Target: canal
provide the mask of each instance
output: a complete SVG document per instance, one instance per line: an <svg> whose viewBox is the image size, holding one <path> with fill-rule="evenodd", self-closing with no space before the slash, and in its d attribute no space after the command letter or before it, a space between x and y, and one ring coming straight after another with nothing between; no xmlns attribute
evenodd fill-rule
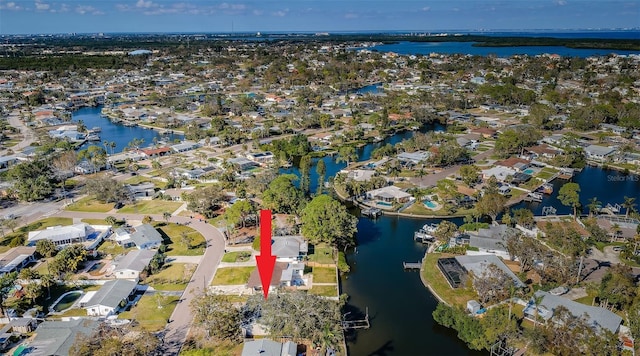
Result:
<svg viewBox="0 0 640 356"><path fill-rule="evenodd" d="M115 153L123 151L133 139L143 139L143 146L151 145L154 143L154 139L159 141L172 142L176 139L182 140L183 136L175 134L161 135L158 131L135 126L129 127L111 122L109 119L101 117L102 105L95 107L87 107L77 110L72 113L72 121L77 122L82 120L87 129L91 129L98 126L101 130L100 135L101 140L86 143L80 147L84 149L90 145L96 145L104 148L103 141L114 142L116 145L113 151ZM112 150L108 147L108 154Z"/></svg>

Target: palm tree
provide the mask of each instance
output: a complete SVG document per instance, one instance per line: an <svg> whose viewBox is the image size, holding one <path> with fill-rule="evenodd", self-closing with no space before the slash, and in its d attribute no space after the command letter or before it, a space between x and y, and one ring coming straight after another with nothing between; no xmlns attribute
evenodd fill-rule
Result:
<svg viewBox="0 0 640 356"><path fill-rule="evenodd" d="M635 211L636 202L635 204L636 197L630 197L624 196L624 201L621 205L626 209L625 216L626 217L628 217L630 211Z"/></svg>
<svg viewBox="0 0 640 356"><path fill-rule="evenodd" d="M544 297L544 295L537 295L539 296L534 295L532 298L535 308L534 311L534 329L536 328L538 321L538 316L539 312L538 309Z"/></svg>
<svg viewBox="0 0 640 356"><path fill-rule="evenodd" d="M168 221L171 217L172 216L170 212L165 212L167 211L163 212L163 217L165 220L165 221L169 222Z"/></svg>
<svg viewBox="0 0 640 356"><path fill-rule="evenodd" d="M592 213L599 211L600 208L602 203L599 201L597 197L594 197L590 199L588 204L587 205L589 212L590 217L594 214Z"/></svg>

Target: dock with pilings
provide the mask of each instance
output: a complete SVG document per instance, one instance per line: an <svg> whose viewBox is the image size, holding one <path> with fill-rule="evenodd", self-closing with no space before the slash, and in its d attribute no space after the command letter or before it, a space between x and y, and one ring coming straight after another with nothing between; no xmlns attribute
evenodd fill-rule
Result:
<svg viewBox="0 0 640 356"><path fill-rule="evenodd" d="M410 262L403 262L403 268L406 270L420 270L422 265L422 263L420 262L414 262L416 263Z"/></svg>

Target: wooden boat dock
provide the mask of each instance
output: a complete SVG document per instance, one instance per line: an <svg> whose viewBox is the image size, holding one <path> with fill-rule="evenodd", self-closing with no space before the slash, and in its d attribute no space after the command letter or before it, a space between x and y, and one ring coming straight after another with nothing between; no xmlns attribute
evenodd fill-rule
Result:
<svg viewBox="0 0 640 356"><path fill-rule="evenodd" d="M361 214L364 216L372 218L374 218L374 219L382 215L382 210L378 208L376 208L370 207L372 208L368 208L361 210Z"/></svg>
<svg viewBox="0 0 640 356"><path fill-rule="evenodd" d="M368 306L366 309L366 314L364 319L358 320L344 320L341 322L343 330L354 329L366 329L370 328L370 325L368 311Z"/></svg>
<svg viewBox="0 0 640 356"><path fill-rule="evenodd" d="M414 262L416 263L408 262L403 262L403 268L406 270L416 270L414 269L420 270L422 265L422 263L420 262Z"/></svg>

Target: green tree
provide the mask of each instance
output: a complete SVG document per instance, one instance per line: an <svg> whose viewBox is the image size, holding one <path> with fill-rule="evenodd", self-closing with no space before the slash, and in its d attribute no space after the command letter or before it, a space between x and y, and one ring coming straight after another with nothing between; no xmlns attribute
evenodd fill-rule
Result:
<svg viewBox="0 0 640 356"><path fill-rule="evenodd" d="M38 240L36 244L36 252L40 255L46 258L50 258L50 257L54 256L57 250L55 245L51 240L45 239L41 239L43 240Z"/></svg>
<svg viewBox="0 0 640 356"><path fill-rule="evenodd" d="M592 217L594 213L597 213L601 207L602 203L599 201L597 197L594 197L590 199L588 204L587 205L588 210L589 212L589 216Z"/></svg>
<svg viewBox="0 0 640 356"><path fill-rule="evenodd" d="M575 183L566 183L559 189L558 199L563 205L573 207L573 215L577 217L577 208L580 203L579 196L580 188L579 184Z"/></svg>
<svg viewBox="0 0 640 356"><path fill-rule="evenodd" d="M316 194L321 194L323 190L326 173L326 165L323 159L319 159L316 166L316 171L318 175L318 179L317 188Z"/></svg>
<svg viewBox="0 0 640 356"><path fill-rule="evenodd" d="M495 221L498 214L504 210L507 199L504 195L496 192L487 192L485 191L484 195L480 198L476 204L476 208L480 214L485 215L491 217L492 221Z"/></svg>
<svg viewBox="0 0 640 356"><path fill-rule="evenodd" d="M293 181L298 178L291 174L285 174L277 177L269 184L269 188L264 192L262 198L264 207L278 213L295 213L304 204L304 194L293 185Z"/></svg>
<svg viewBox="0 0 640 356"><path fill-rule="evenodd" d="M338 155L336 159L336 163L345 162L348 168L349 164L357 159L357 155L355 147L351 146L342 146L338 151Z"/></svg>
<svg viewBox="0 0 640 356"><path fill-rule="evenodd" d="M300 190L304 193L302 194L308 195L310 190L310 180L311 158L308 154L300 158L299 166L300 170Z"/></svg>
<svg viewBox="0 0 640 356"><path fill-rule="evenodd" d="M15 195L19 199L25 201L34 201L43 199L52 194L54 189L53 182L53 174L49 162L43 159L20 163L12 167L6 174L7 179L13 183L11 190L11 194Z"/></svg>
<svg viewBox="0 0 640 356"><path fill-rule="evenodd" d="M631 211L635 211L636 202L635 204L636 197L630 197L624 196L624 201L621 205L626 209L625 213L625 217L628 217L630 212Z"/></svg>
<svg viewBox="0 0 640 356"><path fill-rule="evenodd" d="M202 214L209 218L213 217L214 213L223 201L224 199L224 190L222 186L215 184L216 185L211 185L201 188L199 188L188 194L183 194L182 199L187 202L188 209Z"/></svg>
<svg viewBox="0 0 640 356"><path fill-rule="evenodd" d="M459 173L464 183L471 187L475 184L480 181L480 170L477 166L473 165L465 165L460 168Z"/></svg>
<svg viewBox="0 0 640 356"><path fill-rule="evenodd" d="M143 217L142 222L144 224L149 224L153 222L153 217L149 216L151 215L147 215Z"/></svg>
<svg viewBox="0 0 640 356"><path fill-rule="evenodd" d="M239 200L226 209L224 216L228 223L235 225L241 225L244 229L246 219L250 214L255 213L255 209L251 202L247 200Z"/></svg>
<svg viewBox="0 0 640 356"><path fill-rule="evenodd" d="M522 209L516 209L513 211L514 215L513 220L518 224L524 227L529 229L533 227L535 223L533 212L531 210L524 208L520 208Z"/></svg>
<svg viewBox="0 0 640 356"><path fill-rule="evenodd" d="M442 220L438 225L435 232L434 231L434 236L439 240L443 242L447 242L451 238L455 236L458 230L458 226L455 224L447 220Z"/></svg>
<svg viewBox="0 0 640 356"><path fill-rule="evenodd" d="M637 295L637 288L634 281L634 276L630 267L618 264L617 264L609 269L601 281L598 295L599 299L607 304L615 307L619 310L625 310L630 306Z"/></svg>
<svg viewBox="0 0 640 356"><path fill-rule="evenodd" d="M101 169L106 163L107 155L105 149L99 146L89 146L89 147L78 152L78 160L86 160L91 163L94 173Z"/></svg>
<svg viewBox="0 0 640 356"><path fill-rule="evenodd" d="M355 241L354 237L357 230L356 225L358 219L349 214L345 207L338 201L327 195L319 195L309 202L302 212L301 216L302 226L302 233L312 244L316 244L320 242L326 242L336 247L345 249L355 245Z"/></svg>
<svg viewBox="0 0 640 356"><path fill-rule="evenodd" d="M18 272L11 272L0 276L0 311L2 311L2 315L6 315L5 311L4 304L8 296L11 289L14 285L16 278L17 280Z"/></svg>
<svg viewBox="0 0 640 356"><path fill-rule="evenodd" d="M114 202L123 202L127 197L127 191L124 184L110 177L104 176L100 176L86 181L83 191L87 194L93 194L97 200L103 203Z"/></svg>

